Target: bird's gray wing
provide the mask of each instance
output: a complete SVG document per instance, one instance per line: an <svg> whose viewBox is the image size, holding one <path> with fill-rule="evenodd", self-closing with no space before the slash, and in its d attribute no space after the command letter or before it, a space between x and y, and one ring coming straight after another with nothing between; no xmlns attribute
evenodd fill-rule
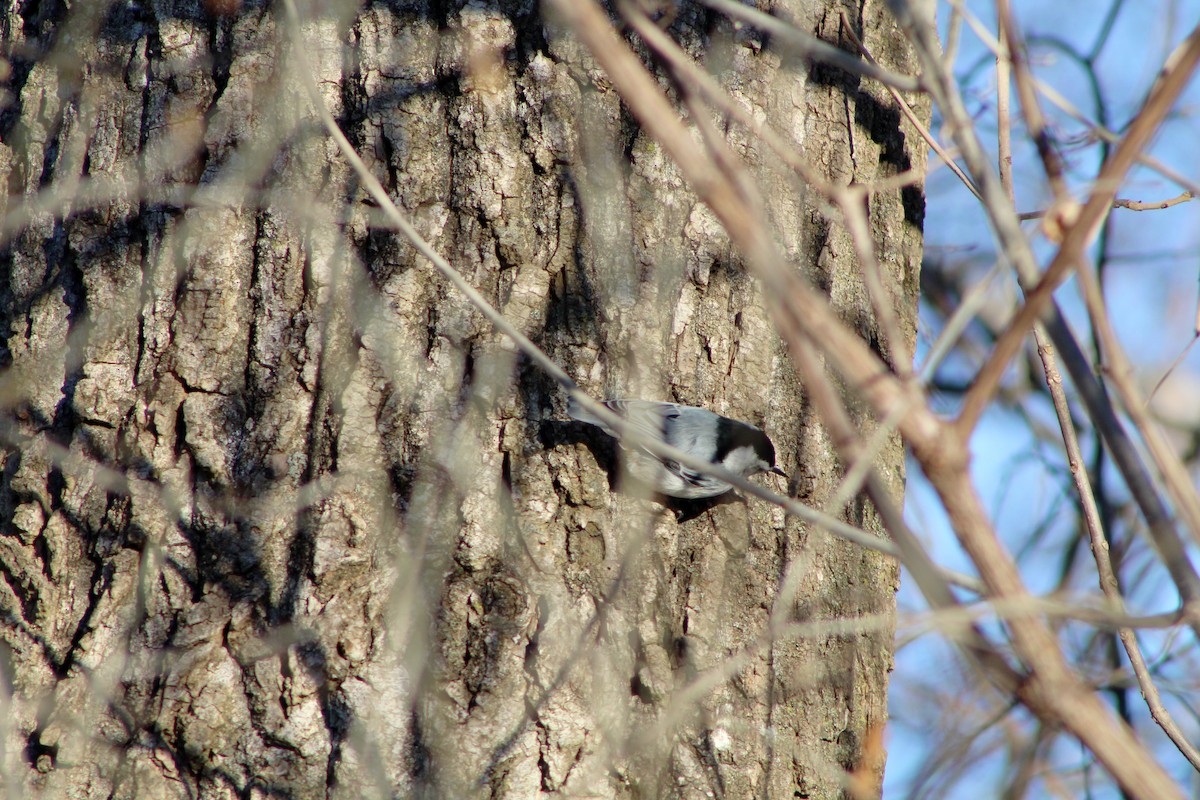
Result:
<svg viewBox="0 0 1200 800"><path fill-rule="evenodd" d="M680 410L686 408L673 403L637 400L613 399L601 403L627 421L634 431L646 437L661 441L672 437L672 427L680 417ZM659 461L667 472L679 479L681 487L695 487L709 494L721 492L729 488L728 484L670 459L660 458L639 445L629 443L630 447ZM577 404L571 399L567 413L574 419L599 427L608 434L620 439L620 434ZM685 449L695 445L696 434L694 430L686 442L676 442ZM694 414L702 409L688 409Z"/></svg>
<svg viewBox="0 0 1200 800"><path fill-rule="evenodd" d="M672 403L636 400L608 400L603 404L627 420L637 432L658 440L671 439L671 427L680 414L681 406ZM667 471L675 475L686 485L706 489L725 487L725 483L708 475L683 465L672 459L662 459L639 445L635 447L641 451L659 460ZM677 441L675 445L687 449L688 443ZM694 415L700 409L689 409Z"/></svg>
<svg viewBox="0 0 1200 800"><path fill-rule="evenodd" d="M667 420L678 415L678 405L670 403L649 401L614 399L600 403L625 420L637 433L647 437L660 440L664 438ZM620 434L581 406L572 399L568 406L568 413L573 419L597 426L610 435L620 438Z"/></svg>

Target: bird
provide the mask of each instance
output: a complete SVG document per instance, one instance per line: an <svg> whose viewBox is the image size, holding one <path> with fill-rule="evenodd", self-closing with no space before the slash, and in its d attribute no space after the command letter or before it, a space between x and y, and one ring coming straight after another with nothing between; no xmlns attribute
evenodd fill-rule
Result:
<svg viewBox="0 0 1200 800"><path fill-rule="evenodd" d="M694 456L700 460L719 465L732 472L747 478L763 471L788 477L775 463L775 448L767 435L755 426L717 414L706 409L672 403L631 399L603 400L602 405L626 421L635 432L649 439L656 439ZM584 408L572 396L568 405L568 414L571 418L597 427L620 442L630 457L628 463L634 477L660 494L681 499L698 499L720 496L733 488L730 484L669 459L659 458L641 446L623 444L621 434Z"/></svg>

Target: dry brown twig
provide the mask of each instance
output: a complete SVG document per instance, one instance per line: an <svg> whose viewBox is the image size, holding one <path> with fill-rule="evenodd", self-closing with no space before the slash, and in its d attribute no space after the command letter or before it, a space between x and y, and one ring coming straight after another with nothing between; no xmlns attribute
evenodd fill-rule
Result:
<svg viewBox="0 0 1200 800"><path fill-rule="evenodd" d="M1001 99L998 105L1001 135L999 156L1001 180L1010 198L1014 197L1011 169L1011 141L1007 134L1010 121L1007 114L1008 66L1012 67L1018 88L1026 124L1037 145L1038 152L1058 206L1068 200L1061 162L1049 144L1034 84L1024 56L1024 50L1008 0L998 0L997 5L1002 44L1010 55L1009 59L997 58L997 82ZM1109 554L1109 547L1081 451L1052 345L1048 342L1043 328L1039 322L1035 327L1035 335L1047 382L1059 424L1070 471L1079 497L1084 526L1088 533L1102 591L1116 609L1124 610L1124 602ZM1163 703L1149 670L1133 629L1124 627L1117 631L1151 715L1193 767L1200 769L1200 752L1188 740Z"/></svg>
<svg viewBox="0 0 1200 800"><path fill-rule="evenodd" d="M1147 408L1157 393L1184 360L1198 340L1200 342L1200 305L1198 305L1197 312L1198 317L1194 329L1194 333L1192 337L1164 372L1148 395L1146 400Z"/></svg>
<svg viewBox="0 0 1200 800"><path fill-rule="evenodd" d="M1079 212L1077 221L1069 227L1055 256L1036 284L1026 294L1025 304L996 343L992 356L979 372L974 386L965 399L958 424L965 429L971 429L998 386L1006 369L1022 346L1026 333L1043 313L1051 300L1053 292L1083 258L1085 249L1109 211L1122 179L1158 128L1185 87L1200 58L1200 30L1192 32L1169 62L1140 112L1129 127L1125 136L1101 169L1089 198ZM1027 245L1012 214L994 217L1004 246L1020 272L1027 276L1039 274ZM978 158L982 155L975 142L960 142L960 149ZM986 187L981 187L988 206L1003 205L1003 198L990 196ZM957 93L951 83L943 83L940 94L948 100ZM956 118L966 118L961 108L951 108Z"/></svg>
<svg viewBox="0 0 1200 800"><path fill-rule="evenodd" d="M1084 401L1146 521L1148 533L1188 609L1200 607L1200 581L1175 530L1173 520L1135 446L1125 432L1105 392L1101 389L1088 360L1052 299L1053 288L1072 268L1110 207L1118 176L1124 175L1167 112L1200 57L1200 30L1194 31L1179 49L1122 141L1103 168L1087 205L1069 228L1050 269L1044 276L1035 264L1031 250L974 131L952 76L943 70L933 31L910 16L901 18L927 71L928 84L985 199L984 206L1002 249L1026 287L1026 303L1003 334L965 397L956 428L966 436L999 386L1001 374L1022 346L1025 333L1045 309L1047 327ZM1200 614L1188 611L1188 624L1200 634Z"/></svg>
<svg viewBox="0 0 1200 800"><path fill-rule="evenodd" d="M891 86L885 86L901 110L906 120L939 157L944 165L951 170L977 199L982 199L974 183L958 165L952 155L919 119L911 107L898 90ZM842 30L869 63L877 63L870 51L855 33L844 12L840 13Z"/></svg>
<svg viewBox="0 0 1200 800"><path fill-rule="evenodd" d="M1195 195L1190 191L1185 191L1175 197L1160 201L1141 201L1122 199L1114 200L1114 207L1137 211L1160 210L1172 207L1195 199Z"/></svg>
<svg viewBox="0 0 1200 800"><path fill-rule="evenodd" d="M1035 78L1035 84L1040 95L1076 121L1088 128L1091 135L1110 144L1117 144L1122 139L1120 135L1100 125L1086 115L1059 93L1055 88ZM1148 153L1138 153L1137 161L1195 196L1200 196L1200 185L1170 167Z"/></svg>
<svg viewBox="0 0 1200 800"><path fill-rule="evenodd" d="M1104 346L1102 352L1108 365L1106 370L1130 418L1146 443L1177 507L1182 513L1195 539L1200 540L1200 499L1186 470L1158 427L1145 411L1145 402L1133 380L1133 368L1112 327L1098 282L1080 251L1075 265L1094 326ZM1035 89L1023 59L1017 58L1012 62L1027 124L1038 147L1038 151L1055 195L1055 206L1062 207L1070 202L1062 176L1062 165L1049 143ZM1181 48L1175 52L1180 61L1175 70L1168 70L1160 78L1158 88L1173 86L1176 93L1181 92L1200 57L1200 29ZM1155 100L1156 92L1152 90L1151 97L1139 118L1152 109L1159 118L1154 127L1161 123L1173 103L1172 99ZM1015 39L1015 25L1006 3L1001 0L1002 22L1010 39ZM1144 134L1141 147L1149 140L1152 129ZM1181 197L1190 199L1190 193L1186 192ZM1115 206L1120 202L1114 199L1110 203Z"/></svg>

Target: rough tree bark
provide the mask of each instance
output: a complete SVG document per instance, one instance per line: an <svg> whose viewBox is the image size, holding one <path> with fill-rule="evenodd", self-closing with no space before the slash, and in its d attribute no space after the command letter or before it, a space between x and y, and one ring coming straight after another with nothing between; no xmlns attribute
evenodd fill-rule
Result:
<svg viewBox="0 0 1200 800"><path fill-rule="evenodd" d="M892 635L887 624L853 635L816 629L760 644L786 566L799 563L803 580L788 617L804 623L894 613L895 563L800 525L760 502L720 504L681 522L656 503L610 489L611 445L564 418L564 396L379 219L310 111L276 3L223 1L12 2L2 12L8 91L0 118L3 230L0 553L3 780L9 796L141 797L392 796L840 796L850 769L880 780L883 757L867 741L884 724ZM803 500L820 508L836 491L840 467L767 320L759 290L711 214L696 202L660 148L640 132L586 52L529 3L454 4L328 2L303 28L303 50L335 117L423 234L512 320L596 394L682 400L765 425ZM789 136L834 182L869 182L925 163L887 94L841 73L781 57L764 38L685 2L668 30L740 99ZM757 140L726 126L762 186L787 253L869 338L876 332L849 241ZM920 247L921 197L912 190L871 196L874 240L903 297L898 310L912 344ZM879 2L808 1L775 11L839 44L842 11L885 64L911 70L907 47ZM749 663L694 699L684 690L746 646ZM902 496L903 451L893 440L877 461ZM871 509L858 501L836 512L877 530Z"/></svg>

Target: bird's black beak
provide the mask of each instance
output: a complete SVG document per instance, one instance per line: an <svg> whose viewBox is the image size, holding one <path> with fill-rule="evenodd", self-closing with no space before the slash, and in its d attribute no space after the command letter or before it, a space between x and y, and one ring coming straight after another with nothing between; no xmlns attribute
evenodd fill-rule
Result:
<svg viewBox="0 0 1200 800"><path fill-rule="evenodd" d="M772 473L787 478L789 477L787 473L783 470L777 466L773 466L770 471Z"/></svg>

